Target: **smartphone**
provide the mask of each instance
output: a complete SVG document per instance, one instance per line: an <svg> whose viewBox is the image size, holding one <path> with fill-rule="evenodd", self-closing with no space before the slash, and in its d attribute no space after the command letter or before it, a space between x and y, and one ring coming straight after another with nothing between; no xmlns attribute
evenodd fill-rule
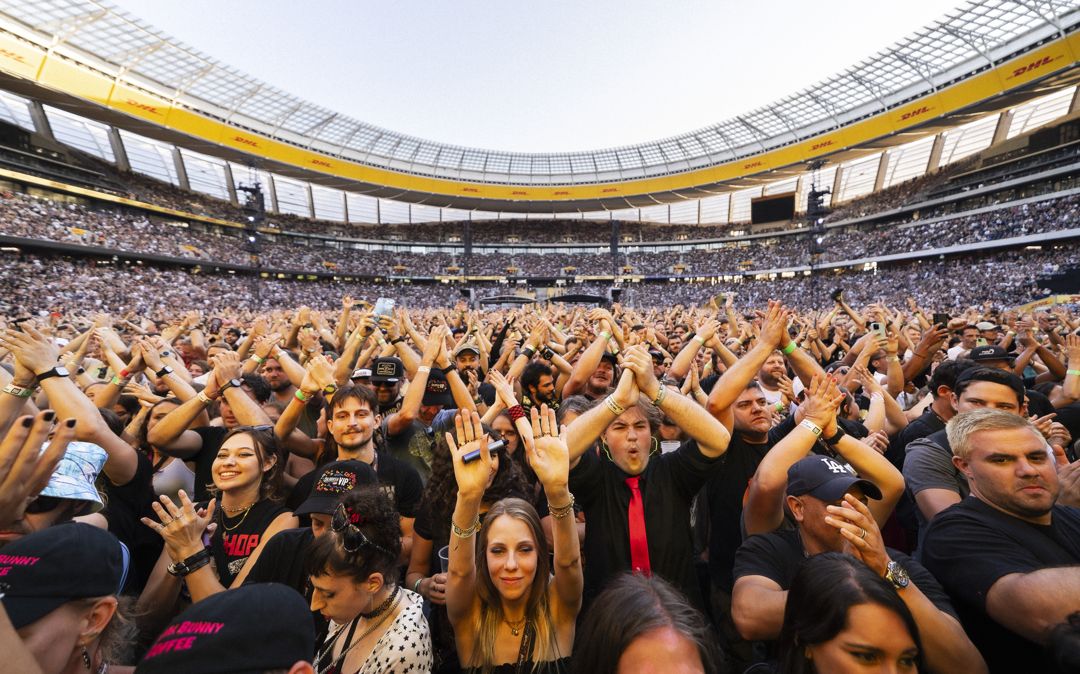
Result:
<svg viewBox="0 0 1080 674"><path fill-rule="evenodd" d="M209 324L209 331L212 335L216 335L220 331L222 324L222 319L218 318L213 318Z"/></svg>
<svg viewBox="0 0 1080 674"><path fill-rule="evenodd" d="M988 342L985 338L979 337L976 342L977 346L988 346Z"/></svg>
<svg viewBox="0 0 1080 674"><path fill-rule="evenodd" d="M462 458L462 463L469 463L478 459L481 454L481 449L479 448L464 455ZM501 439L493 442L489 441L488 448L490 454L503 449L506 445L505 441Z"/></svg>
<svg viewBox="0 0 1080 674"><path fill-rule="evenodd" d="M886 329L884 324L877 322L872 322L870 325L870 331L876 334L878 338L883 340L887 338Z"/></svg>
<svg viewBox="0 0 1080 674"><path fill-rule="evenodd" d="M942 326L947 327L951 319L949 315L945 313L933 313L932 320L933 324Z"/></svg>
<svg viewBox="0 0 1080 674"><path fill-rule="evenodd" d="M380 297L377 301L373 312L375 316L392 316L395 305L395 300L390 298Z"/></svg>

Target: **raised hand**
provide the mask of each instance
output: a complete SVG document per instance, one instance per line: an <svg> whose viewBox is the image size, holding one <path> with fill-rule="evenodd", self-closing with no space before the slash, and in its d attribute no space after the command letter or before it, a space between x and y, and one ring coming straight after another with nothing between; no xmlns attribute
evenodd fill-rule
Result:
<svg viewBox="0 0 1080 674"><path fill-rule="evenodd" d="M792 313L779 302L770 300L767 309L762 318L762 323L759 333L759 339L765 343L775 348L781 348L789 342L788 327Z"/></svg>
<svg viewBox="0 0 1080 674"><path fill-rule="evenodd" d="M479 414L460 411L455 417L455 432L444 434L452 457L455 476L457 482L459 497L480 500L487 488L488 483L495 468L488 447L489 439L482 426ZM463 457L479 448L479 455L477 459L466 462Z"/></svg>
<svg viewBox="0 0 1080 674"><path fill-rule="evenodd" d="M10 329L4 330L0 335L0 346L9 350L16 359L25 367L36 375L46 372L57 366L59 355L59 350L53 342L33 327L24 322L22 332Z"/></svg>
<svg viewBox="0 0 1080 674"><path fill-rule="evenodd" d="M815 375L806 391L805 399L799 408L802 418L811 421L824 430L830 424L835 425L836 410L844 397L834 380L829 376Z"/></svg>
<svg viewBox="0 0 1080 674"><path fill-rule="evenodd" d="M640 392L651 399L655 399L659 392L660 384L656 378L652 359L645 345L635 345L624 350L622 356L622 364L625 369L633 372L635 381Z"/></svg>
<svg viewBox="0 0 1080 674"><path fill-rule="evenodd" d="M509 409L519 404L514 391L513 382L513 378L507 378L497 370L493 369L489 371L488 380L495 389L498 397L503 406Z"/></svg>
<svg viewBox="0 0 1080 674"><path fill-rule="evenodd" d="M75 434L75 419L67 419L57 424L51 440L43 452L42 447L53 429L54 411L46 410L33 417L25 416L15 420L0 443L0 530L22 519L27 506L44 488Z"/></svg>
<svg viewBox="0 0 1080 674"><path fill-rule="evenodd" d="M212 499L205 509L197 509L184 490L179 490L180 506L176 505L165 495L160 496L158 501L150 503L160 521L145 517L141 518L142 523L154 530L164 539L166 549L174 562L179 562L204 549L203 533L213 533L213 519L216 506L216 499Z"/></svg>
<svg viewBox="0 0 1080 674"><path fill-rule="evenodd" d="M845 551L866 564L880 576L884 576L890 560L883 541L880 530L873 516L865 504L847 493L840 506L830 505L826 507L825 523L839 530L847 542Z"/></svg>
<svg viewBox="0 0 1080 674"><path fill-rule="evenodd" d="M614 401L620 406L624 408L628 408L636 404L640 396L640 392L636 382L635 373L629 369L623 369L616 389L612 395Z"/></svg>
<svg viewBox="0 0 1080 674"><path fill-rule="evenodd" d="M525 444L529 464L546 491L550 492L567 487L569 470L569 452L566 440L566 426L558 427L555 412L543 404L540 409L531 408L531 422L534 442Z"/></svg>

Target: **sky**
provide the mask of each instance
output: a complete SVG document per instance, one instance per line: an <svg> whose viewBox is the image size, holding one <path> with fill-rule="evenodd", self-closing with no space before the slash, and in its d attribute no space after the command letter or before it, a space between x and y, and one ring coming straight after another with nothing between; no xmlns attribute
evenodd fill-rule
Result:
<svg viewBox="0 0 1080 674"><path fill-rule="evenodd" d="M445 143L519 152L552 152L597 149L657 139L707 126L783 97L837 73L958 8L960 0L906 0L902 3L846 0L774 0L753 2L728 0L550 0L542 3L507 0L305 0L183 0L113 0L117 5L165 33L226 64L315 103L378 126Z"/></svg>

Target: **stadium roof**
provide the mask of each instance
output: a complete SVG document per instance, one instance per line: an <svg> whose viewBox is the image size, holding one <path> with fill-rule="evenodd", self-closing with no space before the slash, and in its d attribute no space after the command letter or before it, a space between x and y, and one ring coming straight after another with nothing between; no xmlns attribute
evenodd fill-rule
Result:
<svg viewBox="0 0 1080 674"><path fill-rule="evenodd" d="M67 51L93 57L92 65L118 82L158 95L175 106L318 153L401 174L490 185L574 186L597 185L685 174L797 144L934 93L1047 41L1065 37L1080 23L1080 2L1067 0L978 0L965 3L928 27L836 75L775 102L702 129L636 145L566 153L517 153L445 144L384 129L296 97L192 49L111 4L95 0L0 0L0 11L9 25L61 56ZM699 186L708 181L686 181L685 187Z"/></svg>

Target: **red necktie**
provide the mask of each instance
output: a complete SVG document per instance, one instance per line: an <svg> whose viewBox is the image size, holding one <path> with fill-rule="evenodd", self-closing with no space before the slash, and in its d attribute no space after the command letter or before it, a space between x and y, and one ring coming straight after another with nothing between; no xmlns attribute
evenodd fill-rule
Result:
<svg viewBox="0 0 1080 674"><path fill-rule="evenodd" d="M632 572L641 573L647 576L651 575L651 571L644 515L644 511L638 476L626 478L625 482L631 491L631 495L628 512L629 536Z"/></svg>

